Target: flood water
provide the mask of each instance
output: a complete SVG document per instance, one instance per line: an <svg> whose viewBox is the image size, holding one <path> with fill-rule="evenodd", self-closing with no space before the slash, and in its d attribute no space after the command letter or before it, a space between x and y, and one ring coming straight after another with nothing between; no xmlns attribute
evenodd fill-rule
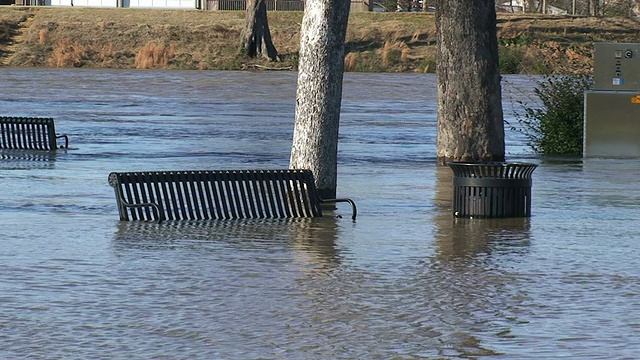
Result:
<svg viewBox="0 0 640 360"><path fill-rule="evenodd" d="M0 73L0 115L54 117L58 133L68 134L72 148L51 153L1 151L0 156L0 359L636 359L640 350L640 159L547 159L532 154L519 132L506 131L508 160L538 163L533 175L531 219L454 220L451 214L451 170L435 166L436 112L436 78L428 74L346 74L340 133L338 196L354 198L360 214L356 222L349 219L350 208L338 206L337 217L292 221L219 221L152 224L119 221L114 194L106 179L110 171L287 168L292 137L297 73L287 72L214 72L17 69L1 68ZM512 122L516 102L530 97L535 83L532 77L504 76L504 116Z"/></svg>

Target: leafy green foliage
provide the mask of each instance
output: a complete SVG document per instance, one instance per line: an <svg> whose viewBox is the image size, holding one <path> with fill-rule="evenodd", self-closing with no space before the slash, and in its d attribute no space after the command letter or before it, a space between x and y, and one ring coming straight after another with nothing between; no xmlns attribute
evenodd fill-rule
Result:
<svg viewBox="0 0 640 360"><path fill-rule="evenodd" d="M605 6L603 10L604 16L613 17L622 17L633 18L633 13L634 1L625 1L613 2Z"/></svg>
<svg viewBox="0 0 640 360"><path fill-rule="evenodd" d="M518 34L520 35L509 37L502 37L498 39L499 45L507 47L514 46L525 46L530 45L533 41L533 37L529 34Z"/></svg>
<svg viewBox="0 0 640 360"><path fill-rule="evenodd" d="M553 71L546 63L544 58L534 57L527 55L524 47L516 46L499 46L498 50L499 54L499 68L501 74L535 74L537 75L548 74Z"/></svg>
<svg viewBox="0 0 640 360"><path fill-rule="evenodd" d="M592 77L588 75L562 76L545 76L543 80L537 82L537 86L534 90L534 94L539 98L541 106L536 108L528 107L525 103L519 102L524 109L524 114L516 117L522 128L513 130L523 132L529 141L528 145L537 153L548 155L566 155L573 156L582 155L583 141L584 109L584 92L592 87L593 83Z"/></svg>
<svg viewBox="0 0 640 360"><path fill-rule="evenodd" d="M383 8L385 12L392 12L396 11L397 5L398 5L396 0L382 0L384 1L379 1L378 4Z"/></svg>
<svg viewBox="0 0 640 360"><path fill-rule="evenodd" d="M15 25L8 22L8 21L4 20L0 20L0 44L5 44L9 43L13 34Z"/></svg>
<svg viewBox="0 0 640 360"><path fill-rule="evenodd" d="M522 49L518 48L510 48L501 46L498 48L499 54L499 69L501 74L517 74L521 73L521 66L523 59Z"/></svg>

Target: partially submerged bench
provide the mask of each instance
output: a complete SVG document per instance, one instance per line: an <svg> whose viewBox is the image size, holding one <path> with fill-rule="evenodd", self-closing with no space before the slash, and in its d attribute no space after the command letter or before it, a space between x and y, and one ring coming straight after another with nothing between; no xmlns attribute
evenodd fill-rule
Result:
<svg viewBox="0 0 640 360"><path fill-rule="evenodd" d="M5 149L44 150L54 150L58 148L57 139L64 138L64 145L60 146L62 148L68 148L69 139L67 135L57 135L55 129L54 120L50 118L22 117L12 117L2 116L0 119L0 148Z"/></svg>
<svg viewBox="0 0 640 360"><path fill-rule="evenodd" d="M352 219L356 219L357 211L354 201L346 198L334 199L321 199L317 193L312 172L307 170L210 170L176 171L110 172L108 182L114 189L121 221L138 220L157 221L176 220L275 218L322 217L322 204L328 203L347 202L352 206Z"/></svg>

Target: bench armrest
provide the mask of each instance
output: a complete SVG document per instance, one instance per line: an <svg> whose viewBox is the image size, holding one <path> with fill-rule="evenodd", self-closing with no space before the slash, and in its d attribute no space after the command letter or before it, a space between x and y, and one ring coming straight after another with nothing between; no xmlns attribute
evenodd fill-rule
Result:
<svg viewBox="0 0 640 360"><path fill-rule="evenodd" d="M355 220L357 216L357 210L356 205L354 201L348 198L337 198L335 199L320 199L321 204L322 203L328 203L345 202L349 203L352 207L352 220Z"/></svg>
<svg viewBox="0 0 640 360"><path fill-rule="evenodd" d="M56 135L56 139L60 138L64 138L65 140L65 146L64 144L63 148L68 148L69 142L68 136L65 134L61 135Z"/></svg>
<svg viewBox="0 0 640 360"><path fill-rule="evenodd" d="M163 213L161 205L156 203L143 203L135 204L127 203L124 199L120 198L119 197L119 201L124 207L133 208L148 208L148 207L152 208L158 222L160 224L163 220Z"/></svg>

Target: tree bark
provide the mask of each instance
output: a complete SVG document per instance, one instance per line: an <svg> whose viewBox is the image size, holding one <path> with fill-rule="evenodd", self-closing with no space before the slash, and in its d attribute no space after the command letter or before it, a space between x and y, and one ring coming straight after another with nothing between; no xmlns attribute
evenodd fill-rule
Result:
<svg viewBox="0 0 640 360"><path fill-rule="evenodd" d="M290 167L294 169L309 169L313 171L319 194L324 198L336 198L337 171L338 133L342 93L346 32L350 7L350 0L307 0L301 28L301 33L294 133L290 162Z"/></svg>
<svg viewBox="0 0 640 360"><path fill-rule="evenodd" d="M444 165L450 161L504 161L504 131L497 43L495 0L438 0L436 9L437 45L438 121L437 148L437 164Z"/></svg>
<svg viewBox="0 0 640 360"><path fill-rule="evenodd" d="M243 38L242 49L246 55L252 58L256 58L262 56L271 61L278 61L278 52L273 44L268 24L266 5L265 0L247 0L246 25Z"/></svg>

